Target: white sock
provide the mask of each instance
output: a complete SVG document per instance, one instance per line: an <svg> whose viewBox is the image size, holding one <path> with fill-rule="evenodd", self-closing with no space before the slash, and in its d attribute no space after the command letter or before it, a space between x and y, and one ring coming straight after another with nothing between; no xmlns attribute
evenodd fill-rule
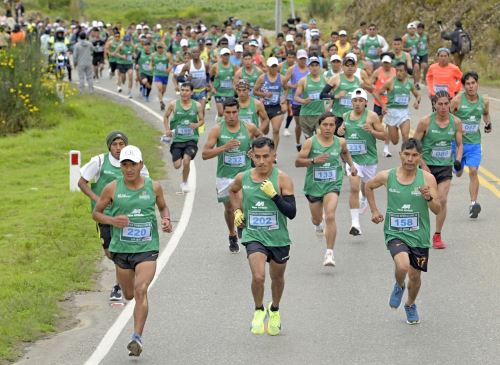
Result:
<svg viewBox="0 0 500 365"><path fill-rule="evenodd" d="M352 227L353 226L359 227L360 226L359 219L359 209L357 208L355 209L350 209L352 223Z"/></svg>
<svg viewBox="0 0 500 365"><path fill-rule="evenodd" d="M476 201L471 201L471 205L477 204L476 203Z"/></svg>
<svg viewBox="0 0 500 365"><path fill-rule="evenodd" d="M333 255L333 249L327 249L326 251L326 255L330 255L329 254Z"/></svg>
<svg viewBox="0 0 500 365"><path fill-rule="evenodd" d="M389 150L389 144L384 144L384 151L388 152Z"/></svg>

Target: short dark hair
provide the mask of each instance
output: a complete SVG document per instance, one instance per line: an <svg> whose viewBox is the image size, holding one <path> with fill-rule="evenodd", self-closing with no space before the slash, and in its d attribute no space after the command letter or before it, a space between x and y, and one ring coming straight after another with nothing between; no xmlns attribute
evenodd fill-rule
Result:
<svg viewBox="0 0 500 365"><path fill-rule="evenodd" d="M87 39L85 38L87 37L85 32L83 31L79 33L79 39L83 40Z"/></svg>
<svg viewBox="0 0 500 365"><path fill-rule="evenodd" d="M185 82L181 84L180 88L182 88L189 87L192 92L194 89L194 87L192 83L190 82Z"/></svg>
<svg viewBox="0 0 500 365"><path fill-rule="evenodd" d="M402 38L398 36L399 37L395 37L393 41L397 41L402 42Z"/></svg>
<svg viewBox="0 0 500 365"><path fill-rule="evenodd" d="M330 34L330 36L337 35L338 37L339 33L336 31L332 31Z"/></svg>
<svg viewBox="0 0 500 365"><path fill-rule="evenodd" d="M477 83L479 79L478 73L474 71L469 71L462 75L461 81L462 85L465 85L465 83L468 79L472 77Z"/></svg>
<svg viewBox="0 0 500 365"><path fill-rule="evenodd" d="M318 120L318 124L321 125L321 124L325 119L330 118L334 118L335 122L336 120L336 119L335 115L331 112L323 112L325 113L321 114Z"/></svg>
<svg viewBox="0 0 500 365"><path fill-rule="evenodd" d="M405 150L416 149L419 154L423 153L422 152L422 143L418 140L414 138L410 138L407 140L402 142L401 148L401 152L403 152Z"/></svg>
<svg viewBox="0 0 500 365"><path fill-rule="evenodd" d="M276 38L284 38L284 34L280 32L280 33L277 34Z"/></svg>
<svg viewBox="0 0 500 365"><path fill-rule="evenodd" d="M436 103L439 98L444 97L448 98L448 100L451 100L451 97L447 90L441 90L439 91L437 91L434 96L433 96L431 100L433 105Z"/></svg>
<svg viewBox="0 0 500 365"><path fill-rule="evenodd" d="M266 146L268 146L271 150L275 150L275 145L273 140L267 137L263 136L257 138L252 142L251 149L253 150L256 148L262 148Z"/></svg>
<svg viewBox="0 0 500 365"><path fill-rule="evenodd" d="M405 71L408 72L408 68L406 63L404 62L398 62L395 66L396 68L402 66L403 66Z"/></svg>
<svg viewBox="0 0 500 365"><path fill-rule="evenodd" d="M296 52L293 48L292 50L287 50L286 55L287 56L292 56L296 57Z"/></svg>
<svg viewBox="0 0 500 365"><path fill-rule="evenodd" d="M226 97L223 103L223 107L224 111L227 107L231 107L236 106L238 110L239 108L239 103L237 99L233 97Z"/></svg>
<svg viewBox="0 0 500 365"><path fill-rule="evenodd" d="M425 27L424 23L418 23L417 28L420 28L425 29Z"/></svg>
<svg viewBox="0 0 500 365"><path fill-rule="evenodd" d="M244 51L242 55L243 58L248 57L253 57L252 53L248 51Z"/></svg>
<svg viewBox="0 0 500 365"><path fill-rule="evenodd" d="M361 21L360 24L361 27L366 25L367 24L366 21Z"/></svg>

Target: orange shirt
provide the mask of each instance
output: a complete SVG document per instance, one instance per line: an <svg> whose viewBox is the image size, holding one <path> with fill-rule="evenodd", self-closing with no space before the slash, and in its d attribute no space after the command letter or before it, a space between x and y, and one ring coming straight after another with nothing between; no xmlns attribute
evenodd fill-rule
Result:
<svg viewBox="0 0 500 365"><path fill-rule="evenodd" d="M18 31L20 32L12 32L11 35L11 43L14 44L22 42L26 41L25 40L25 33L22 31Z"/></svg>
<svg viewBox="0 0 500 365"><path fill-rule="evenodd" d="M426 79L428 91L431 96L435 95L436 91L447 90L451 97L454 97L461 89L461 81L462 73L459 68L453 64L449 64L445 67L441 67L437 62L429 66Z"/></svg>
<svg viewBox="0 0 500 365"><path fill-rule="evenodd" d="M377 76L377 80L374 85L375 89L374 88L374 92L379 90L387 81L396 75L396 71L394 67L391 67L389 76L388 77L382 68L381 66L376 72L378 72ZM382 95L381 94L381 99L384 104L387 104L388 98L387 94L386 93ZM374 99L375 106L376 105L381 106L378 102L378 101Z"/></svg>

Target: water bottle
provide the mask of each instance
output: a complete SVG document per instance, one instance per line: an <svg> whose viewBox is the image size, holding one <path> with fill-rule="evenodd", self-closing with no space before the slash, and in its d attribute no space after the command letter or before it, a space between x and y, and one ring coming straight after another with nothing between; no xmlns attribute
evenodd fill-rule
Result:
<svg viewBox="0 0 500 365"><path fill-rule="evenodd" d="M170 144L171 143L174 136L174 131L172 131L172 136L163 135L160 139L161 141L162 142L166 144Z"/></svg>

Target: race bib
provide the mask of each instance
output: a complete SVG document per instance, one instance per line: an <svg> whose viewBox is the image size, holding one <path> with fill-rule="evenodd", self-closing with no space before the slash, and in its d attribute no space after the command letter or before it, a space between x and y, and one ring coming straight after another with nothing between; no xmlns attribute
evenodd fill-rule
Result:
<svg viewBox="0 0 500 365"><path fill-rule="evenodd" d="M418 44L418 46L421 51L422 49L422 51L427 49L426 43L422 42Z"/></svg>
<svg viewBox="0 0 500 365"><path fill-rule="evenodd" d="M396 214L390 213L390 229L394 231L414 231L419 229L419 220L418 213L408 213Z"/></svg>
<svg viewBox="0 0 500 365"><path fill-rule="evenodd" d="M251 124L252 122L252 117L250 116L244 116L240 115L240 121L242 121L246 124Z"/></svg>
<svg viewBox="0 0 500 365"><path fill-rule="evenodd" d="M149 63L144 63L143 66L143 70L148 71L152 70L151 69L151 64Z"/></svg>
<svg viewBox="0 0 500 365"><path fill-rule="evenodd" d="M155 66L155 70L159 71L161 72L166 70L166 65L162 63L157 63Z"/></svg>
<svg viewBox="0 0 500 365"><path fill-rule="evenodd" d="M184 126L181 127L181 126L176 129L176 134L179 135L186 136L190 136L194 135L194 130L191 128Z"/></svg>
<svg viewBox="0 0 500 365"><path fill-rule="evenodd" d="M373 47L372 47L368 49L368 56L375 57L373 56L377 56L377 48Z"/></svg>
<svg viewBox="0 0 500 365"><path fill-rule="evenodd" d="M221 88L225 88L228 89L232 88L232 81L230 80L221 80L220 83Z"/></svg>
<svg viewBox="0 0 500 365"><path fill-rule="evenodd" d="M352 109L352 101L349 95L348 97L344 97L340 98L340 105L348 108Z"/></svg>
<svg viewBox="0 0 500 365"><path fill-rule="evenodd" d="M336 181L336 169L332 168L322 168L320 167L316 168L315 166L314 171L314 181L321 182L332 182Z"/></svg>
<svg viewBox="0 0 500 365"><path fill-rule="evenodd" d="M442 91L444 91L448 92L448 85L434 85L434 90L436 93Z"/></svg>
<svg viewBox="0 0 500 365"><path fill-rule="evenodd" d="M259 230L272 230L279 229L278 218L278 212L250 212L248 218L248 229Z"/></svg>
<svg viewBox="0 0 500 365"><path fill-rule="evenodd" d="M127 59L128 61L132 61L133 59L133 55L127 55Z"/></svg>
<svg viewBox="0 0 500 365"><path fill-rule="evenodd" d="M416 46L413 46L411 49L410 53L413 57L414 56L417 54L417 50Z"/></svg>
<svg viewBox="0 0 500 365"><path fill-rule="evenodd" d="M245 166L246 162L246 154L243 152L229 153L231 152L224 152L224 164L229 166L232 167L241 167Z"/></svg>
<svg viewBox="0 0 500 365"><path fill-rule="evenodd" d="M352 141L347 141L347 147L351 155L359 155L366 154L367 152L366 145L366 141L364 140L355 141L351 140Z"/></svg>
<svg viewBox="0 0 500 365"><path fill-rule="evenodd" d="M309 94L309 98L312 100L320 100L320 92L315 92L317 93L311 93Z"/></svg>
<svg viewBox="0 0 500 365"><path fill-rule="evenodd" d="M479 124L475 123L462 123L462 129L464 133L469 134L473 134L478 132L479 128Z"/></svg>
<svg viewBox="0 0 500 365"><path fill-rule="evenodd" d="M277 104L279 103L279 99L280 95L278 94L274 94L273 92L273 95L269 98L268 99L269 103L273 104Z"/></svg>
<svg viewBox="0 0 500 365"><path fill-rule="evenodd" d="M122 228L120 236L121 241L129 242L133 242L152 241L152 222L142 223L131 223L131 221L127 227Z"/></svg>
<svg viewBox="0 0 500 365"><path fill-rule="evenodd" d="M408 96L410 95L395 95L394 100L395 104L402 105L408 105L410 97Z"/></svg>
<svg viewBox="0 0 500 365"><path fill-rule="evenodd" d="M100 46L99 46L97 47L96 48L96 52L99 53L104 52L104 47Z"/></svg>
<svg viewBox="0 0 500 365"><path fill-rule="evenodd" d="M206 75L205 76L205 72L201 71L195 71L191 73L193 79L205 79Z"/></svg>
<svg viewBox="0 0 500 365"><path fill-rule="evenodd" d="M449 160L451 157L452 152L451 147L446 147L444 148L433 148L431 154L433 158L444 160Z"/></svg>

